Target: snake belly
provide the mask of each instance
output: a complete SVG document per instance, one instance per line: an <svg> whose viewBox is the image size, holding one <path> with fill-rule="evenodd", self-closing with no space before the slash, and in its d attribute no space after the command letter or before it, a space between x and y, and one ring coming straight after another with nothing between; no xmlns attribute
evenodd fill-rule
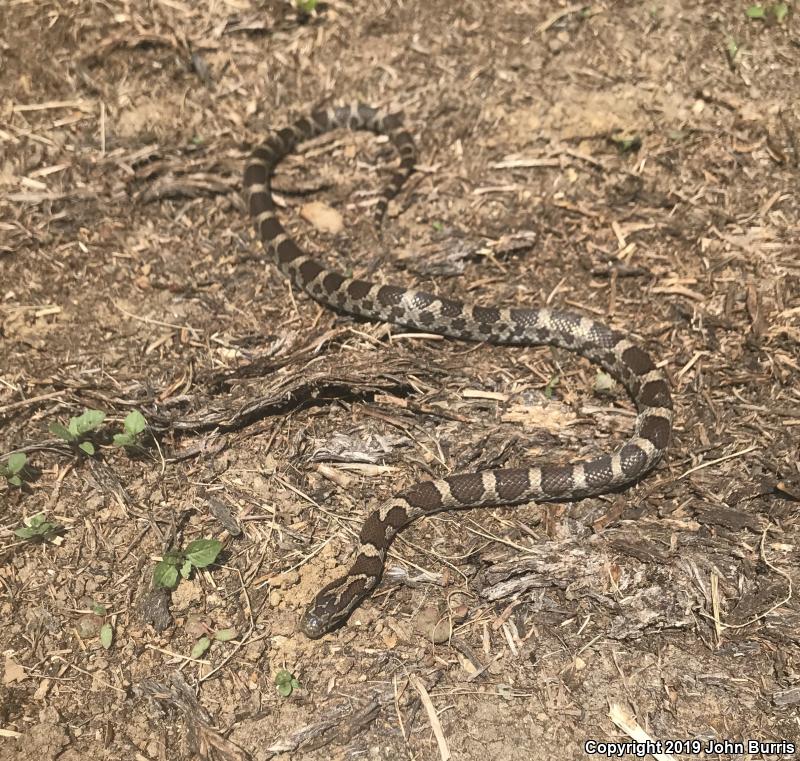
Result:
<svg viewBox="0 0 800 761"><path fill-rule="evenodd" d="M286 278L317 301L337 311L463 340L516 345L554 345L585 356L621 382L634 400L638 413L631 436L614 450L590 459L466 473L414 484L370 514L363 525L355 559L347 572L320 590L301 618L300 629L313 640L339 627L380 582L388 549L395 535L416 518L447 510L490 506L509 506L530 501L571 500L604 493L634 482L653 467L667 449L672 423L672 403L668 380L650 357L626 334L582 314L557 309L483 306L441 297L415 289L350 278L323 265L301 249L279 223L271 194L271 181L276 165L303 141L340 127L386 135L401 159L375 209L378 221L414 167L416 154L413 138L402 127L402 117L359 103L317 111L274 133L252 151L244 173L244 197L263 247Z"/></svg>

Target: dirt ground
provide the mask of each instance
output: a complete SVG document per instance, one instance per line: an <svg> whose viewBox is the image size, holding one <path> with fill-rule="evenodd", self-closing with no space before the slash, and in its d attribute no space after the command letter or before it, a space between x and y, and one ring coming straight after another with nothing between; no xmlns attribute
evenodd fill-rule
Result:
<svg viewBox="0 0 800 761"><path fill-rule="evenodd" d="M0 481L0 760L87 759L586 759L586 741L661 740L800 741L800 200L800 20L767 3L764 19L748 17L748 3L648 2L322 2L309 18L279 0L3 0L0 11L0 466L15 449L28 455L22 488ZM666 460L632 489L581 502L447 513L415 523L394 542L386 579L343 629L312 642L296 629L305 604L350 561L360 524L385 498L424 477L605 451L631 431L634 408L620 388L606 389L594 366L558 349L473 346L339 316L289 288L254 240L240 195L243 161L257 139L321 104L358 99L402 110L420 151L417 168L376 232L369 212L396 159L387 141L366 134L332 133L307 144L280 165L274 186L283 221L301 243L341 270L493 304L544 304L578 309L632 332L670 375L678 414ZM157 561L203 537L222 541L222 554L168 592L151 587ZM48 430L89 408L106 412L93 456L79 454ZM130 411L141 410L152 429L137 451L111 445ZM300 213L320 201L344 215L340 233L319 232ZM739 749L675 754L678 758L789 758L788 745L771 755ZM42 541L13 533L39 512L54 528ZM197 640L223 630L236 635L191 656ZM282 669L300 685L287 697L275 688Z"/></svg>

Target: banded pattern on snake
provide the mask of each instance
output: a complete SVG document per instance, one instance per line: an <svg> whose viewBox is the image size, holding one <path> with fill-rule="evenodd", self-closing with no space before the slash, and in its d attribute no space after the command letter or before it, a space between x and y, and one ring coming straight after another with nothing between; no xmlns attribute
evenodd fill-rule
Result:
<svg viewBox="0 0 800 761"><path fill-rule="evenodd" d="M291 282L321 303L339 311L456 338L498 344L538 345L547 344L568 349L591 360L623 383L639 411L631 437L614 450L594 458L562 464L545 463L524 468L487 470L416 483L369 515L362 528L355 561L345 575L326 585L315 597L301 620L301 630L313 640L343 624L354 610L376 588L382 576L387 551L395 535L416 518L445 510L518 504L523 502L575 499L604 493L635 481L652 468L666 450L671 432L672 404L667 377L626 334L580 314L548 308L485 307L440 297L418 290L348 278L327 268L303 251L288 235L277 218L271 194L271 181L276 165L302 141L340 127L387 135L401 161L376 209L379 222L389 203L414 168L416 151L412 137L402 128L401 117L358 103L315 112L276 132L253 150L244 173L244 196L264 248Z"/></svg>

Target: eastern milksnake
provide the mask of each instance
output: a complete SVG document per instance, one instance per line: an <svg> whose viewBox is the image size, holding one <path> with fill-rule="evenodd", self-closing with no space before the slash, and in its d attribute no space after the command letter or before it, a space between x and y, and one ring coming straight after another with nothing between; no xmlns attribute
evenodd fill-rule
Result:
<svg viewBox="0 0 800 761"><path fill-rule="evenodd" d="M388 136L401 160L376 208L379 220L415 165L415 148L411 136L401 128L401 117L360 104L317 111L272 135L252 151L244 175L245 199L263 245L284 275L318 302L342 312L401 325L454 338L498 344L555 345L585 356L622 382L635 402L638 412L632 436L614 451L588 460L468 473L414 484L369 515L362 529L355 561L346 574L322 588L302 617L301 629L314 640L344 623L355 608L375 589L381 579L387 551L394 536L416 518L444 510L517 504L521 502L574 499L604 493L635 481L655 465L667 447L671 431L672 405L667 377L627 335L586 316L550 308L537 309L478 306L403 287L349 278L325 267L297 246L280 224L271 195L271 179L277 164L303 141L337 128L362 129Z"/></svg>

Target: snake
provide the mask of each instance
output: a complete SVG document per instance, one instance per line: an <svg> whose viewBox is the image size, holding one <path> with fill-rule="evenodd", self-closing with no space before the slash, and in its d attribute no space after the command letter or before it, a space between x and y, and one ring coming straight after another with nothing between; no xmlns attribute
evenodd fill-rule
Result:
<svg viewBox="0 0 800 761"><path fill-rule="evenodd" d="M303 613L299 626L304 634L314 640L340 627L380 583L389 547L395 536L416 519L443 511L538 502L575 500L619 490L635 482L654 467L667 449L672 429L673 404L667 375L627 333L610 327L584 314L548 307L481 306L412 288L349 277L328 267L304 251L286 231L277 216L270 185L277 165L303 142L335 129L362 130L386 137L400 159L375 204L375 218L381 222L389 203L415 169L417 153L413 137L403 126L403 114L357 102L321 108L270 134L252 150L244 171L244 200L264 250L291 284L325 306L341 313L456 339L500 345L555 346L583 356L621 382L638 410L631 435L613 450L584 460L532 463L525 467L489 469L414 483L369 514L362 526L354 560L345 574L323 586Z"/></svg>

